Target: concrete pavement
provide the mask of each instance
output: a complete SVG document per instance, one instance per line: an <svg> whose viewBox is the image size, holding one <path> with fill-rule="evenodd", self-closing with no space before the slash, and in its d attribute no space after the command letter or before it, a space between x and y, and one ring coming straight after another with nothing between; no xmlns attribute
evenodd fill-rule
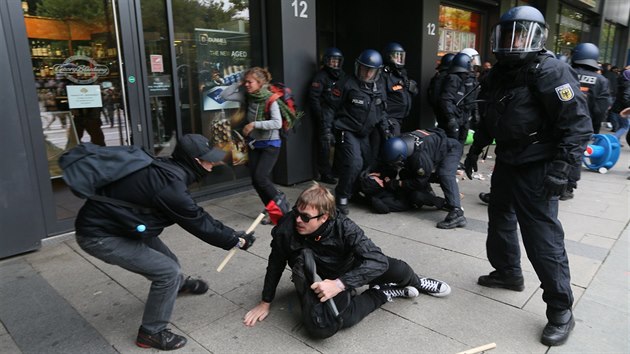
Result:
<svg viewBox="0 0 630 354"><path fill-rule="evenodd" d="M522 257L526 289L522 292L485 288L476 284L477 277L492 270L485 256L485 242L487 222L486 206L478 200L477 193L488 190L493 159L480 164L481 179L459 181L468 225L464 229L441 230L434 227L446 214L432 208L382 215L373 214L365 206L351 204L351 216L387 255L405 260L419 273L447 281L454 290L448 298L436 298L424 295L414 299L396 299L370 315L357 325L326 340L312 340L306 336L298 321L299 306L287 270L281 282L269 317L253 328L245 328L241 322L243 315L259 301L269 249L271 227L262 225L256 229L258 241L249 252L239 252L220 274L215 270L227 252L208 246L177 226L169 227L161 237L178 256L185 273L207 279L211 290L203 296L183 296L178 299L172 319L173 331L186 335L190 342L178 353L315 353L400 352L454 353L492 342L498 344L492 353L630 353L628 236L629 232L628 161L630 151L626 146L617 165L605 175L584 170L574 199L561 202L560 217L565 229L575 299L574 312L577 324L567 344L549 349L538 341L546 320L538 280L524 252ZM91 257L80 249L72 237L59 237L46 241L39 251L0 261L0 353L147 353L153 351L136 347L134 343L149 285L146 279ZM212 216L237 229L246 229L262 208L256 193L252 190L202 203ZM307 183L281 188L293 202Z"/></svg>

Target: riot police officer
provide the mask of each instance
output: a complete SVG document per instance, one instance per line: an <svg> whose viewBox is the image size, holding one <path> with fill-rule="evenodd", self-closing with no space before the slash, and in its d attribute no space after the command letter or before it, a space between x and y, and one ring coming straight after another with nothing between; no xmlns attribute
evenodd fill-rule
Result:
<svg viewBox="0 0 630 354"><path fill-rule="evenodd" d="M339 90L337 84L346 77L342 69L343 60L344 58L342 53L338 48L330 47L325 50L322 62L322 67L315 75L312 81L309 96L311 110L318 123L319 146L317 160L317 166L321 181L325 183L337 183L333 175L330 160L330 151L331 147L334 143L334 137L332 131L332 126L335 112L334 108L336 104L332 101L340 95L333 95L333 90Z"/></svg>
<svg viewBox="0 0 630 354"><path fill-rule="evenodd" d="M611 99L609 83L605 77L599 73L600 67L597 61L599 57L599 50L597 46L591 43L579 43L572 51L571 62L572 66L578 74L581 90L586 96L594 133L599 134L601 124L611 103Z"/></svg>
<svg viewBox="0 0 630 354"><path fill-rule="evenodd" d="M386 93L380 77L384 61L377 50L367 49L361 53L355 62L354 76L345 81L340 91L332 93L339 96L339 103L333 124L335 131L335 152L334 165L339 178L338 183L335 189L337 209L344 214L349 214L348 201L352 196L354 184L361 171L373 162L378 152L377 148L378 144L374 144L374 136L391 136L386 114Z"/></svg>
<svg viewBox="0 0 630 354"><path fill-rule="evenodd" d="M455 55L452 53L448 53L443 55L437 68L436 69L437 71L430 81L427 93L428 95L428 101L434 112L438 126L443 129L446 129L447 125L447 120L440 106L440 97L445 79L448 74L449 67Z"/></svg>
<svg viewBox="0 0 630 354"><path fill-rule="evenodd" d="M387 112L390 126L390 130L394 136L400 135L402 122L410 113L412 104L412 100L418 93L418 89L416 81L409 79L405 67L406 53L403 47L399 43L391 42L385 46L383 53L385 64L383 71L383 75L387 96Z"/></svg>
<svg viewBox="0 0 630 354"><path fill-rule="evenodd" d="M445 219L437 224L437 228L448 229L466 226L467 221L460 203L460 196L456 176L457 169L462 153L463 146L457 140L447 137L442 129L435 128L424 130L418 130L404 134L400 137L392 137L384 144L383 158L388 164L398 166L398 179L384 180L386 185L394 191L403 190L410 194L414 191L423 191L430 190L429 183L435 178L438 182L443 192L446 203L442 208L450 210Z"/></svg>
<svg viewBox="0 0 630 354"><path fill-rule="evenodd" d="M470 106L465 103L464 99L470 97L465 94L476 88L476 78L473 73L472 68L472 59L467 53L457 53L453 59L449 67L448 74L445 79L440 96L440 107L446 118L446 126L440 126L446 133L449 137L457 140L463 145L466 139L468 133L471 110Z"/></svg>
<svg viewBox="0 0 630 354"><path fill-rule="evenodd" d="M478 278L478 285L520 291L524 289L517 225L519 225L527 255L541 283L548 322L542 333L541 342L550 346L564 344L575 324L572 312L573 298L567 254L564 245L564 232L558 217L558 197L567 186L567 177L571 166L578 163L592 133L592 128L585 97L579 93L580 88L574 71L566 64L545 53L547 30L544 17L537 9L529 6L517 6L502 15L492 31L491 46L498 62L491 70L479 94L479 100L486 100L483 114L465 163L466 174L472 180L472 172L477 170L477 160L484 147L496 140L496 164L492 175L490 201L488 208L489 223L486 245L487 256L494 271Z"/></svg>

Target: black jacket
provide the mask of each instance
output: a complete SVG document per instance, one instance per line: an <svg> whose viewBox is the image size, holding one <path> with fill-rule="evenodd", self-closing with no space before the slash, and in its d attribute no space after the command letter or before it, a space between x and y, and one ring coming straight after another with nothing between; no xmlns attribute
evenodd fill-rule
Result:
<svg viewBox="0 0 630 354"><path fill-rule="evenodd" d="M413 80L409 79L405 69L399 69L386 66L383 72L383 79L386 90L387 98L387 112L388 118L393 118L398 120L402 120L408 116L411 110L413 97L418 94L417 83Z"/></svg>
<svg viewBox="0 0 630 354"><path fill-rule="evenodd" d="M620 77L618 81L618 85L617 94L615 100L611 109L612 112L616 113L620 113L624 109L630 106L630 81L629 81L622 77Z"/></svg>
<svg viewBox="0 0 630 354"><path fill-rule="evenodd" d="M364 137L369 135L375 127L379 127L382 131L386 131L389 126L387 121L386 108L386 102L387 96L381 80L374 83L367 84L360 81L355 77L351 77L344 82L340 95L339 106L336 111L334 127L339 130L352 132L359 136Z"/></svg>
<svg viewBox="0 0 630 354"><path fill-rule="evenodd" d="M309 100L312 113L318 119L320 131L323 133L332 129L332 125L335 113L335 108L338 104L334 102L339 99L339 94L340 90L337 86L338 83L342 83L345 78L343 71L333 72L330 68L324 67L316 73L312 80L309 95ZM333 95L333 91L337 91L337 95Z"/></svg>
<svg viewBox="0 0 630 354"><path fill-rule="evenodd" d="M275 296L276 289L287 263L292 269L301 249L308 248L313 250L318 274L324 279L340 279L347 289L357 288L367 284L372 280L383 274L389 267L387 258L382 252L364 233L362 229L344 215L340 215L336 218L328 220L320 238L316 240L302 236L295 231L295 211L290 211L272 231L271 253L269 257L262 295L262 300L266 302L272 302Z"/></svg>
<svg viewBox="0 0 630 354"><path fill-rule="evenodd" d="M165 164L166 168L153 164L111 184L103 188L100 194L151 209L145 212L130 209L116 205L88 199L79 212L75 224L77 235L88 237L125 237L138 239L158 236L166 226L177 224L190 233L207 243L227 250L233 248L238 242L233 229L214 219L195 202L188 191L188 185L198 178L193 171L171 159L160 159L160 164ZM139 233L135 231L135 225L128 223L131 219L146 226L146 231Z"/></svg>
<svg viewBox="0 0 630 354"><path fill-rule="evenodd" d="M496 140L496 158L510 165L519 165L536 161L562 160L572 165L578 164L592 134L592 125L585 97L581 93L576 73L569 65L551 57L541 54L531 62L516 68L507 67L499 63L493 67L483 83L479 98L485 100L480 122L477 127L470 152L479 155L485 146Z"/></svg>
<svg viewBox="0 0 630 354"><path fill-rule="evenodd" d="M590 116L600 122L605 118L608 109L611 105L611 98L608 80L604 76L599 74L595 71L580 67L575 67L582 91L586 95Z"/></svg>

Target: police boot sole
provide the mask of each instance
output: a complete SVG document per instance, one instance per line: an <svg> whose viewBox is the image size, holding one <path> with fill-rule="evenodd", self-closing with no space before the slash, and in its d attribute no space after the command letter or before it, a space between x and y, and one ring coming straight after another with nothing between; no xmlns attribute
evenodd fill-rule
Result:
<svg viewBox="0 0 630 354"><path fill-rule="evenodd" d="M501 288L520 292L524 290L524 283L520 282L516 282L512 283L502 281L492 278L488 276L481 276L478 280L478 284L485 287L494 288Z"/></svg>

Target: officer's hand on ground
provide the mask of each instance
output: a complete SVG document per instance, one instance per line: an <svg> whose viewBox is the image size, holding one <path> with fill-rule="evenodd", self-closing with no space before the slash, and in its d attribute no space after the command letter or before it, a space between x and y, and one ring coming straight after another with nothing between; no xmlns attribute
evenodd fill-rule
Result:
<svg viewBox="0 0 630 354"><path fill-rule="evenodd" d="M467 177L471 180L473 179L473 172L477 172L478 170L478 165L477 163L479 156L478 154L470 153L468 153L464 162L464 166L465 172Z"/></svg>
<svg viewBox="0 0 630 354"><path fill-rule="evenodd" d="M235 236L239 238L239 242L237 246L242 250L246 250L251 247L254 243L256 239L254 235L254 231L250 232L251 233L246 233L243 231L237 231L236 233L235 231Z"/></svg>
<svg viewBox="0 0 630 354"><path fill-rule="evenodd" d="M555 196L559 196L563 194L567 187L568 183L568 176L571 166L567 162L560 160L552 161L544 180L543 185L545 196L548 199Z"/></svg>
<svg viewBox="0 0 630 354"><path fill-rule="evenodd" d="M268 316L270 307L270 303L262 301L259 304L246 313L243 320L244 325L249 327L253 327L258 321L262 321Z"/></svg>

